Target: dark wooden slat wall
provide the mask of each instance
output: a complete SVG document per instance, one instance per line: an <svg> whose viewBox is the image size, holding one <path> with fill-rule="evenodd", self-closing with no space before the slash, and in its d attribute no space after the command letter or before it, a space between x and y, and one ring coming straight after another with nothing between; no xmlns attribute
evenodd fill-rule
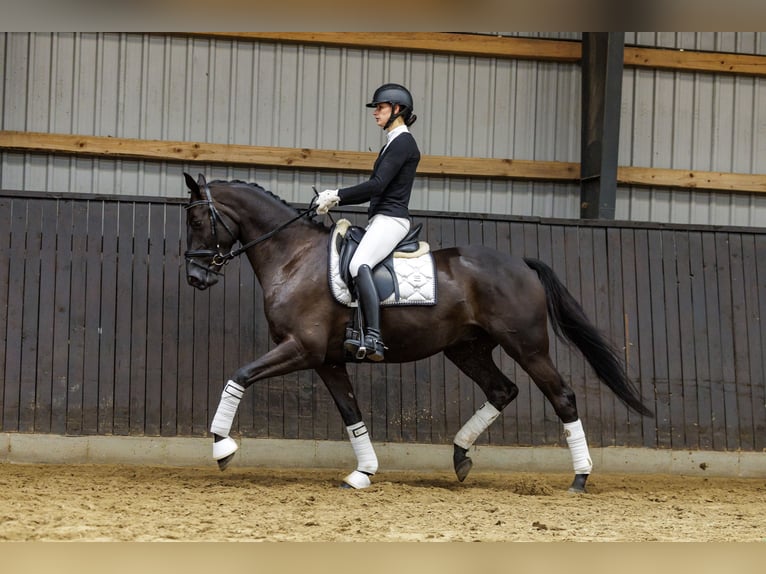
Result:
<svg viewBox="0 0 766 574"><path fill-rule="evenodd" d="M230 263L220 284L202 293L186 285L183 257L185 218L182 202L170 200L3 192L0 196L0 297L6 299L0 307L0 431L90 435L205 436L226 377L271 347L263 312L260 288L245 258ZM623 357L631 379L657 416L650 420L630 413L594 376L580 354L551 335L551 354L564 377L572 383L591 445L686 449L760 451L766 447L766 304L766 230L637 224L603 223L418 213L415 221L424 224L424 236L435 249L475 242L548 262ZM349 365L349 369L365 419L376 441L447 444L485 398L477 387L441 355L406 365ZM248 390L233 428L240 436L328 440L348 439L330 395L314 372L301 372L263 382ZM538 389L515 363L496 349L498 366L521 387L519 397L478 443L500 445L564 445L561 425ZM357 224L365 221L361 209L338 212Z"/></svg>

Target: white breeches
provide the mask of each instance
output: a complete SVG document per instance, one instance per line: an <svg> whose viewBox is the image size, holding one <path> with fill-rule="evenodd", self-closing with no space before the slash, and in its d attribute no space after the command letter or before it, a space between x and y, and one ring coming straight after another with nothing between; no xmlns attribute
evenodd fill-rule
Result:
<svg viewBox="0 0 766 574"><path fill-rule="evenodd" d="M406 218L398 218L377 214L370 219L366 228L366 232L349 264L349 270L352 277L356 278L360 265L368 265L371 269L390 254L401 240L406 236L410 229L410 221Z"/></svg>

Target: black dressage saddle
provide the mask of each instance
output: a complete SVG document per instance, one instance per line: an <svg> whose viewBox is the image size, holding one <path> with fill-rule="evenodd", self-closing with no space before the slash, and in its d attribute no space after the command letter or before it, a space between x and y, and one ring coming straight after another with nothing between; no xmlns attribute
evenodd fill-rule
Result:
<svg viewBox="0 0 766 574"><path fill-rule="evenodd" d="M394 268L393 260L395 253L416 253L420 248L419 234L422 228L422 223L412 228L404 239L395 247L394 251L372 269L373 279L378 292L380 301L384 301L394 292L397 301L399 297L399 287L397 278ZM341 277L348 287L352 297L356 298L353 278L350 276L349 264L365 232L363 227L351 225L343 236L337 235L335 247L339 254L339 269Z"/></svg>

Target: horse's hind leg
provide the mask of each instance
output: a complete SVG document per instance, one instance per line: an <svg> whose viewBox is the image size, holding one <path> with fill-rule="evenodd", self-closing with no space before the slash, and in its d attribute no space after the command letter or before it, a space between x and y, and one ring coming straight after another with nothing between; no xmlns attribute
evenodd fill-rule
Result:
<svg viewBox="0 0 766 574"><path fill-rule="evenodd" d="M567 385L554 365L547 352L529 353L522 359L517 359L521 367L527 372L549 401L563 424L567 442L572 459L575 476L569 492L585 492L585 484L592 469L592 464L585 434L577 410L574 391Z"/></svg>
<svg viewBox="0 0 766 574"><path fill-rule="evenodd" d="M472 467L472 460L466 454L480 434L485 431L501 412L518 394L518 387L500 371L493 361L492 352L496 345L487 337L483 336L446 349L445 354L459 369L473 380L485 393L487 400L461 428L455 436L453 447L453 465L459 481L464 481Z"/></svg>
<svg viewBox="0 0 766 574"><path fill-rule="evenodd" d="M374 475L378 468L378 460L370 439L369 433L362 417L345 365L323 365L315 369L331 394L345 424L357 461L357 468L343 479L342 487L360 489L371 485L370 477Z"/></svg>

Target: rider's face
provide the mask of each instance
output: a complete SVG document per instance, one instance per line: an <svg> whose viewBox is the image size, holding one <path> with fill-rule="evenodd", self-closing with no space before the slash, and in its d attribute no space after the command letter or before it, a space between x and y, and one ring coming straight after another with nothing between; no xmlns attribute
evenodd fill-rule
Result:
<svg viewBox="0 0 766 574"><path fill-rule="evenodd" d="M382 128L386 125L392 113L392 106L388 103L379 103L373 110L372 114L378 126Z"/></svg>

